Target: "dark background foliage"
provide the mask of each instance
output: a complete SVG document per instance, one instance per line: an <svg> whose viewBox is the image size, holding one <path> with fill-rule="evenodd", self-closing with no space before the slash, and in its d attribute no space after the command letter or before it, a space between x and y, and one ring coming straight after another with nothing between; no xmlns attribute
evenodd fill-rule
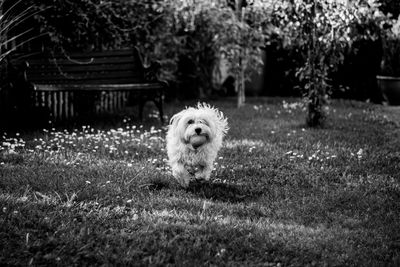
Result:
<svg viewBox="0 0 400 267"><path fill-rule="evenodd" d="M233 11L230 1L210 1L215 4L214 8L204 8L201 3L196 6L180 6L174 1L167 2L155 0L133 1L123 0L111 1L89 0L27 0L20 2L19 10L32 6L40 12L19 27L22 28L32 27L31 35L47 34L28 45L30 50L50 50L59 52L101 50L137 46L146 64L153 60L160 61L163 71L160 75L171 82L172 88L169 93L171 97L189 98L207 96L211 95L220 88L222 81L215 83L213 73L219 60L221 49L233 42L236 46L233 30L236 25L228 22L229 10ZM375 16L376 6L368 6L365 0L352 1L367 8L366 12L353 21L351 26L353 39L350 46L341 52L344 59L337 68L329 70L330 83L334 86L333 96L365 100L370 99L376 102L381 100L375 85L375 76L378 71L382 53L381 40L382 18ZM282 17L285 13L276 12L276 6L263 9L252 6L251 1L245 5L248 11L246 21L250 29L247 47L253 49L258 45L256 30L261 29L267 61L261 68L263 75L263 86L257 91L251 93L258 95L299 95L298 89L304 85L296 76L296 70L304 64L300 43L295 43L289 46L284 43L284 33L280 32ZM381 0L379 9L395 18L399 15L400 5L397 1ZM300 18L290 15L286 20L295 23ZM250 58L257 59L260 53L256 51ZM5 7L9 6L15 1L5 0Z"/></svg>

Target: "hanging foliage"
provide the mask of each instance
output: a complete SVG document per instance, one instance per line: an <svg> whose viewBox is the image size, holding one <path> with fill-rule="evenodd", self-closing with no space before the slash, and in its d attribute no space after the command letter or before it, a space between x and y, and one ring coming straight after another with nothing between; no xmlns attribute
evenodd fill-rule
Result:
<svg viewBox="0 0 400 267"><path fill-rule="evenodd" d="M290 47L297 50L303 57L303 65L297 69L297 76L302 83L302 90L308 109L306 121L309 126L322 126L326 118L325 110L332 88L329 75L337 69L343 62L347 52L352 46L353 42L360 38L372 39L379 37L379 31L370 31L371 25L365 31L357 25L367 25L361 22L367 18L369 14L373 11L376 25L379 29L381 27L380 18L383 22L385 16L379 11L377 2L373 0L365 2L361 0L348 3L348 1L317 0L293 0L277 7L277 10L281 17L279 24L279 28L281 32L283 46Z"/></svg>

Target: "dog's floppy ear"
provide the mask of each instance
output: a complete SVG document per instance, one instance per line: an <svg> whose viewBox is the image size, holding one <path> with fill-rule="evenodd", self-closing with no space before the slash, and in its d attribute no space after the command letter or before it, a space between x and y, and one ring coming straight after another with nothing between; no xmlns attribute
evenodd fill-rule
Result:
<svg viewBox="0 0 400 267"><path fill-rule="evenodd" d="M195 109L191 107L186 107L185 109L176 114L171 117L170 122L170 126L176 127L183 116L185 114L188 112L194 111Z"/></svg>
<svg viewBox="0 0 400 267"><path fill-rule="evenodd" d="M227 119L221 111L218 111L218 117L217 115L218 119L218 126L223 134L224 135L226 135L229 129L228 123Z"/></svg>
<svg viewBox="0 0 400 267"><path fill-rule="evenodd" d="M226 135L229 129L228 123L227 119L221 111L214 107L209 104L203 102L203 103L198 102L200 103L197 104L197 108L206 110L212 114L216 119L216 125L221 133L224 135Z"/></svg>
<svg viewBox="0 0 400 267"><path fill-rule="evenodd" d="M185 111L185 110L182 111L172 116L169 123L170 125L170 127L172 127L176 128Z"/></svg>

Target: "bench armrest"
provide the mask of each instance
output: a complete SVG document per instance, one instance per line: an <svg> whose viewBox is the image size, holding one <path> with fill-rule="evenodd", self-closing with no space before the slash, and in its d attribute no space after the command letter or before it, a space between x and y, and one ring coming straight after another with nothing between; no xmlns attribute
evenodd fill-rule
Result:
<svg viewBox="0 0 400 267"><path fill-rule="evenodd" d="M160 62L156 61L153 61L148 67L144 66L144 76L147 81L155 82L158 81L158 78L161 66Z"/></svg>
<svg viewBox="0 0 400 267"><path fill-rule="evenodd" d="M149 66L145 67L144 68L144 75L146 80L150 82L157 82L162 84L164 88L164 89L169 87L169 83L165 80L162 80L158 78L160 73L161 65L162 64L158 61L153 61Z"/></svg>

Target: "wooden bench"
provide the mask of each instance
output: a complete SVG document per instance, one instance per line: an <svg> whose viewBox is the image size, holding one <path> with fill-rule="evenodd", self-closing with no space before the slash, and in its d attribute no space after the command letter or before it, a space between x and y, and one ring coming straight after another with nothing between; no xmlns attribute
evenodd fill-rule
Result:
<svg viewBox="0 0 400 267"><path fill-rule="evenodd" d="M148 67L144 67L138 51L134 49L86 53L52 54L41 54L25 59L25 81L30 87L33 92L34 106L50 110L50 118L55 121L69 119L83 115L105 113L113 113L123 109L134 102L139 103L139 116L142 120L144 104L148 101L153 101L158 109L161 122L163 122L163 103L164 93L167 83L157 80L156 73L160 65L156 63Z"/></svg>

